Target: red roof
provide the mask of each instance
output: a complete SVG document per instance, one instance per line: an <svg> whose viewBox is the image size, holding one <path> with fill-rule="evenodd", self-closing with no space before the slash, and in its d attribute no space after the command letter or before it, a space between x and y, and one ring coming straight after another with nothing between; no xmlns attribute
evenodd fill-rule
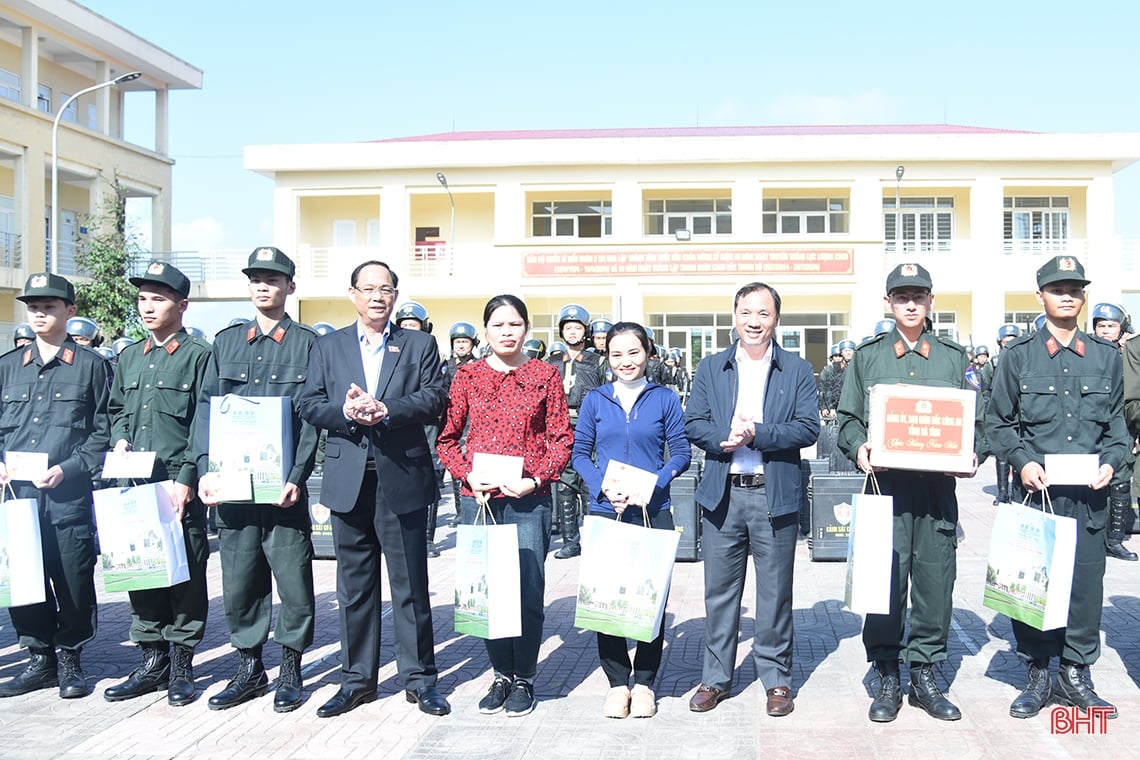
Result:
<svg viewBox="0 0 1140 760"><path fill-rule="evenodd" d="M633 139L644 138L806 136L862 135L896 135L1033 134L1029 131L942 124L921 124L917 125L808 125L804 126L786 125L756 126L683 127L574 129L548 130L497 130L452 132L381 139L372 142L431 142L509 140L542 140L618 138Z"/></svg>

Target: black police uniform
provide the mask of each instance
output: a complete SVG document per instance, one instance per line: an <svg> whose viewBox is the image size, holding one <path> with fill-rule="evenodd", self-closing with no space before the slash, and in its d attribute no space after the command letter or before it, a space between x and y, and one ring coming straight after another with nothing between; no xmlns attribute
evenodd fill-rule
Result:
<svg viewBox="0 0 1140 760"><path fill-rule="evenodd" d="M168 680L158 676L157 682L182 680L177 689L172 682L168 699L175 705L193 700L192 655L204 636L209 604L206 575L209 548L206 532L206 509L197 496L197 467L190 439L192 426L210 352L210 343L181 329L161 345L151 337L125 348L120 354L109 406L112 419L112 444L126 439L135 451L153 451L156 455L153 473L145 482L172 480L193 490L196 496L186 505L183 523L191 579L171 587L129 592L132 619L129 638L144 648L144 668L161 674L169 644L176 645ZM147 693L128 688L125 693L113 685L105 696L113 701Z"/></svg>
<svg viewBox="0 0 1140 760"><path fill-rule="evenodd" d="M290 650L295 660L313 642L315 614L312 531L306 481L313 471L319 431L301 419L295 402L292 408L293 464L286 480L300 489L299 501L286 509L270 504L221 504L218 508L218 531L225 613L233 647L256 660L259 667L262 647L268 641L273 603L273 580L281 601L274 633L274 642ZM199 476L208 473L210 397L232 394L248 397L287 397L296 400L304 386L310 350L317 337L315 331L285 315L267 335L254 320L222 329L215 337L198 400L194 426L194 448Z"/></svg>
<svg viewBox="0 0 1140 760"><path fill-rule="evenodd" d="M581 554L578 520L588 507L589 496L586 492L586 484L569 463L561 473L556 490L556 511L564 546L554 555L558 558L568 558ZM563 379L572 426L576 423L578 410L586 394L603 383L603 366L606 362L605 358L587 351L582 351L576 360L567 354L545 360L558 369Z"/></svg>
<svg viewBox="0 0 1140 760"><path fill-rule="evenodd" d="M54 488L40 490L27 481L11 481L16 498L29 498L37 500L44 565L46 600L42 603L8 608L20 645L42 659L55 675L57 645L61 660L73 658L78 669L78 651L96 635L97 611L94 571L97 553L92 505L92 479L109 447L108 386L108 363L94 352L84 350L68 338L53 357L44 362L35 344L9 352L0 358L0 451L47 452L49 467L60 465L64 480ZM64 694L61 683L61 697L87 695L86 687ZM6 689L0 686L0 696L10 696Z"/></svg>
<svg viewBox="0 0 1140 760"><path fill-rule="evenodd" d="M1044 454L1099 454L1101 462L1121 471L1130 455L1130 440L1124 423L1122 366L1116 345L1079 331L1068 346L1061 345L1047 328L1008 343L996 372L986 426L994 450L1002 453L1018 474L1031 461L1044 466ZM1107 489L1095 490L1082 486L1055 486L1048 489L1054 513L1078 519L1077 553L1067 627L1043 632L1013 620L1018 655L1027 662L1057 656L1066 661L1090 666L1099 656L1105 561L1104 544L1107 510ZM1041 506L1041 495L1033 495L1033 505Z"/></svg>

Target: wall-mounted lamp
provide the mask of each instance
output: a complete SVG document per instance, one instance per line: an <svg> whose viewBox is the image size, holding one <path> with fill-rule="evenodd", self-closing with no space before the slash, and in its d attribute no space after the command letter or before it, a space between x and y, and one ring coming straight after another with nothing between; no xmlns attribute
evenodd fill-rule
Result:
<svg viewBox="0 0 1140 760"><path fill-rule="evenodd" d="M691 240L691 231L687 229L677 229L674 234L676 240L681 241L687 241Z"/></svg>

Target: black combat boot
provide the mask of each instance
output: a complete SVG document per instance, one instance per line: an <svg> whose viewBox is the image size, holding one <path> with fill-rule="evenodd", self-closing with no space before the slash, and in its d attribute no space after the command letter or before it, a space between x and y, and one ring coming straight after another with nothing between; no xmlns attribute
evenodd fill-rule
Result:
<svg viewBox="0 0 1140 760"><path fill-rule="evenodd" d="M439 502L437 500L429 504L427 512L426 547L428 558L435 558L440 556L440 552L434 541Z"/></svg>
<svg viewBox="0 0 1140 760"><path fill-rule="evenodd" d="M183 706L192 702L196 699L196 686L194 682L192 663L194 650L186 645L175 644L171 660L170 679L168 693L168 703L172 706Z"/></svg>
<svg viewBox="0 0 1140 760"><path fill-rule="evenodd" d="M1091 707L1106 708L1110 710L1107 714L1107 718L1116 718L1118 713L1114 705L1099 697L1096 693L1089 674L1089 670L1087 665L1062 661L1061 667L1053 687L1053 697L1058 704L1075 707L1085 711Z"/></svg>
<svg viewBox="0 0 1140 760"><path fill-rule="evenodd" d="M1130 527L1129 522L1132 517L1130 486L1126 482L1121 490L1115 485L1111 487L1108 503L1109 512L1105 543L1107 556L1127 561L1138 561L1138 555L1124 546L1123 542L1128 537Z"/></svg>
<svg viewBox="0 0 1140 760"><path fill-rule="evenodd" d="M59 683L57 672L58 662L54 649L42 648L29 648L29 662L22 672L14 678L6 683L0 685L0 697L12 697L43 689L56 687Z"/></svg>
<svg viewBox="0 0 1140 760"><path fill-rule="evenodd" d="M995 462L997 478L997 495L992 504L996 506L1001 503L1008 503L1010 496L1009 483L1010 485L1009 464L1008 460L998 459Z"/></svg>
<svg viewBox="0 0 1140 760"><path fill-rule="evenodd" d="M280 713L289 712L294 710L301 705L303 684L301 672L301 652L287 647L283 647L279 676L274 699L274 711Z"/></svg>
<svg viewBox="0 0 1140 760"><path fill-rule="evenodd" d="M1028 682L1026 687L1010 705L1010 716L1017 718L1030 718L1036 716L1052 699L1052 689L1048 666L1048 659L1038 659L1029 663L1028 672Z"/></svg>
<svg viewBox="0 0 1140 760"><path fill-rule="evenodd" d="M898 660L890 661L876 661L873 667L880 681L878 693L870 706L868 717L872 722L891 722L896 718L902 703L901 685Z"/></svg>
<svg viewBox="0 0 1140 760"><path fill-rule="evenodd" d="M961 714L958 708L950 702L942 692L936 682L933 665L929 663L918 663L912 662L910 666L910 684L908 702L913 706L920 707L933 717L940 720L953 721L961 718Z"/></svg>
<svg viewBox="0 0 1140 760"><path fill-rule="evenodd" d="M170 659L166 642L142 643L142 664L132 672L126 680L105 690L104 696L107 701L122 701L168 688L170 677Z"/></svg>
<svg viewBox="0 0 1140 760"><path fill-rule="evenodd" d="M578 521L578 501L576 492L560 485L558 491L558 498L561 514L561 532L563 545L554 555L557 559L571 558L581 555L580 535Z"/></svg>
<svg viewBox="0 0 1140 760"><path fill-rule="evenodd" d="M208 708L212 710L221 710L231 708L258 697L267 693L269 681L261 657L261 647L240 650L240 661L236 675L223 690L208 700Z"/></svg>
<svg viewBox="0 0 1140 760"><path fill-rule="evenodd" d="M72 699L86 697L91 692L80 664L80 648L61 648L58 654L58 660L57 673L59 689L59 694L62 699Z"/></svg>

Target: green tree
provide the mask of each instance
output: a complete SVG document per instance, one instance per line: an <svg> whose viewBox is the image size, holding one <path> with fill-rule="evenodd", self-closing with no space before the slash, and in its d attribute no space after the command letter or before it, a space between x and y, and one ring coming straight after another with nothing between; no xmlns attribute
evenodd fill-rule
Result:
<svg viewBox="0 0 1140 760"><path fill-rule="evenodd" d="M87 217L86 224L91 233L75 254L77 268L88 280L77 284L77 313L97 321L108 341L123 335L137 339L143 337L144 331L136 308L137 290L127 279L131 262L141 250L136 235L127 228L125 193L116 178L109 183L111 191L103 196L98 213Z"/></svg>

